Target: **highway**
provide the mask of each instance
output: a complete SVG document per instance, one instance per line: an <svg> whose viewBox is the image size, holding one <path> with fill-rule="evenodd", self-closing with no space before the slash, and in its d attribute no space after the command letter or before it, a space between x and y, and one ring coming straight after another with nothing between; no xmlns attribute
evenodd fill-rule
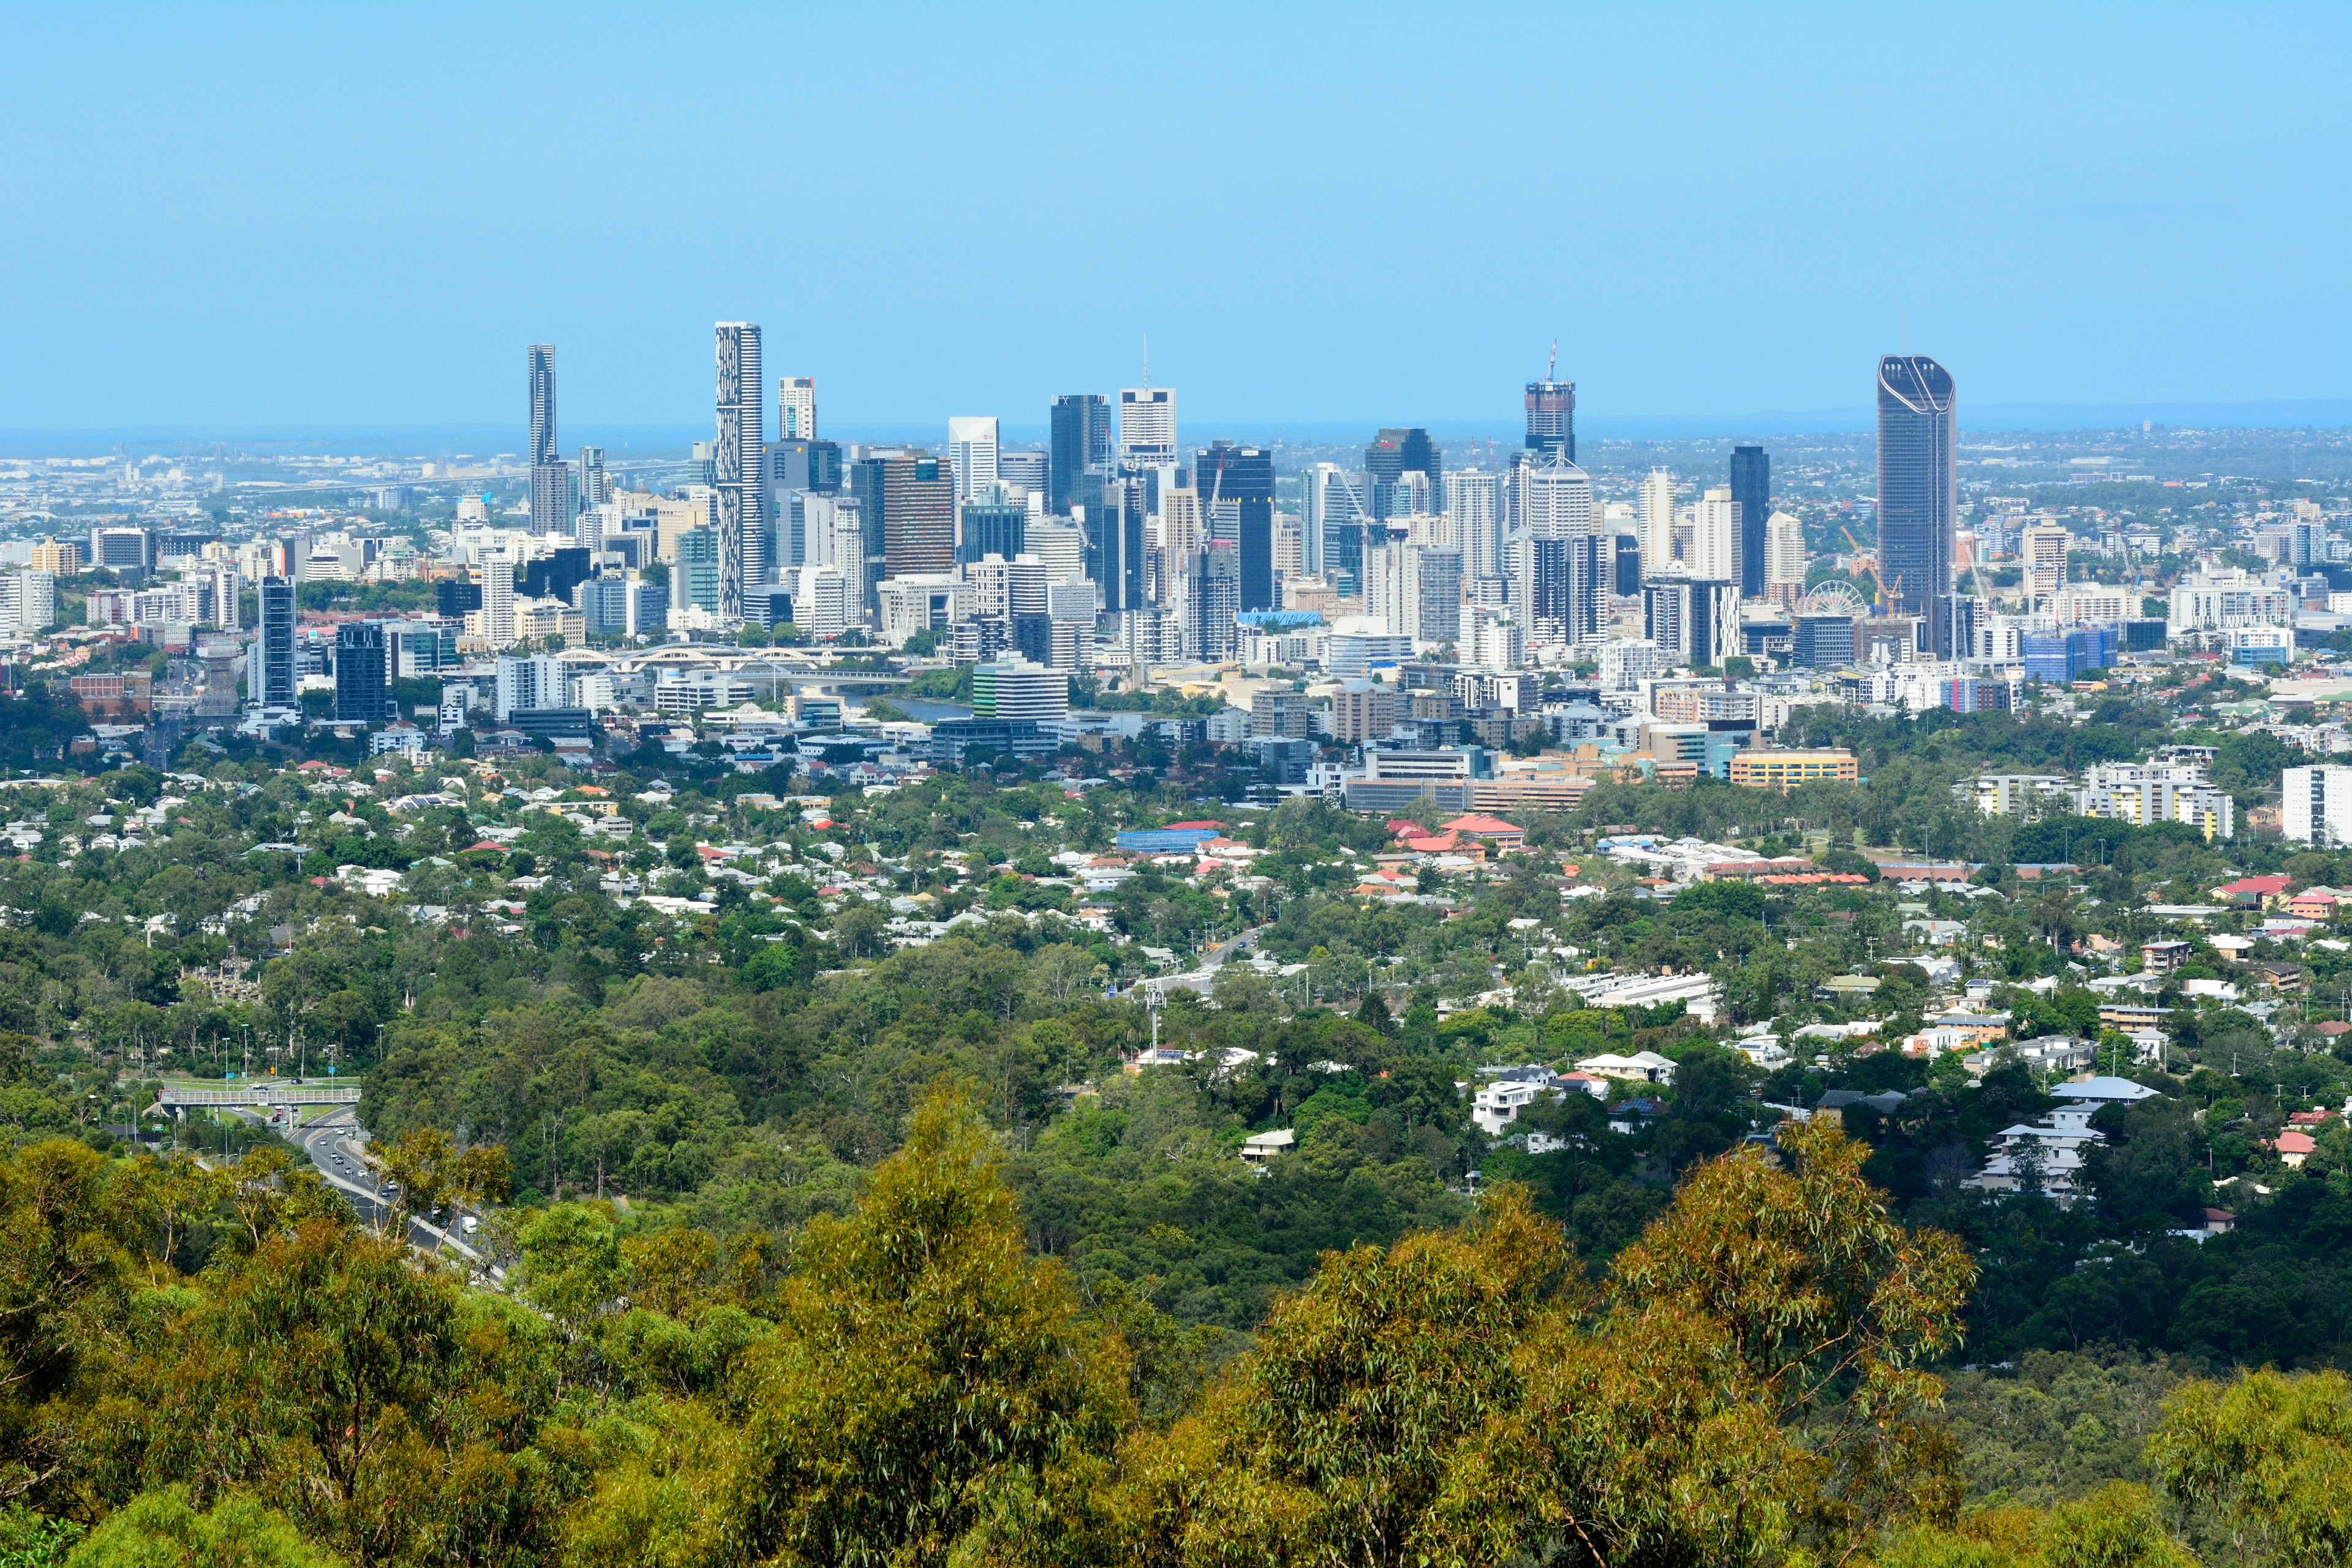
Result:
<svg viewBox="0 0 2352 1568"><path fill-rule="evenodd" d="M304 1152L321 1179L351 1203L363 1222L380 1228L392 1215L393 1207L377 1191L377 1176L365 1160L365 1134L356 1126L352 1110L339 1109L316 1121L291 1131L288 1139ZM408 1226L407 1241L420 1251L457 1256L480 1268L487 1264L483 1255L455 1233L412 1215ZM503 1271L493 1267L488 1268L493 1279L502 1276Z"/></svg>

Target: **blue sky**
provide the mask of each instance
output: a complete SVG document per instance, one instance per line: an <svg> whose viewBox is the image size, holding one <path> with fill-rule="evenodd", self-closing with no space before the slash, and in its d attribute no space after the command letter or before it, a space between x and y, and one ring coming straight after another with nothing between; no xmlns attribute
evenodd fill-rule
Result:
<svg viewBox="0 0 2352 1568"><path fill-rule="evenodd" d="M1737 415L1864 407L1875 356L1907 341L1953 367L1965 405L2337 399L2352 396L2352 95L2342 89L2352 6L1409 6L106 7L0 5L11 96L0 148L0 427L428 426L520 421L527 342L556 343L564 426L693 424L709 417L713 320L761 321L770 374L814 374L827 426L926 425L973 412L1034 426L1052 394L1132 383L1148 333L1154 382L1178 387L1185 424L1507 421L1555 337L1587 416Z"/></svg>

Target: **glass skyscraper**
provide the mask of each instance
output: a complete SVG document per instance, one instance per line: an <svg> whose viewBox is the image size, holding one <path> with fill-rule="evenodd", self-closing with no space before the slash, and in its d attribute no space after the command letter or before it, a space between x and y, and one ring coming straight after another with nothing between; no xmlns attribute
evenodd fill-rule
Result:
<svg viewBox="0 0 2352 1568"><path fill-rule="evenodd" d="M1878 519L1881 572L1893 600L1892 613L1927 616L1948 625L1949 616L1933 615L1951 593L1956 505L1956 397L1953 378L1944 367L1925 354L1882 357L1878 372ZM1931 651L1948 657L1949 648L1937 646Z"/></svg>
<svg viewBox="0 0 2352 1568"><path fill-rule="evenodd" d="M1047 510L1057 515L1068 516L1076 499L1081 477L1087 468L1108 467L1112 455L1112 428L1108 399L1100 395L1067 395L1055 398L1050 412L1050 445Z"/></svg>
<svg viewBox="0 0 2352 1568"><path fill-rule="evenodd" d="M1238 503L1236 543L1240 612L1275 609L1272 542L1275 476L1270 451L1221 440L1198 452L1193 480L1205 513L1213 523L1219 503Z"/></svg>
<svg viewBox="0 0 2352 1568"><path fill-rule="evenodd" d="M1766 526L1770 511L1770 468L1769 456L1760 445L1736 446L1729 460L1729 488L1734 503L1738 507L1740 590L1743 598L1757 599L1763 597L1766 580Z"/></svg>

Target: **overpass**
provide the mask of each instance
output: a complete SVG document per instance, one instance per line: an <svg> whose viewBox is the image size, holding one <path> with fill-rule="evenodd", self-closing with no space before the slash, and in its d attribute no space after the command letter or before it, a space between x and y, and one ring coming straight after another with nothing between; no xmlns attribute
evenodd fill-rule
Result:
<svg viewBox="0 0 2352 1568"><path fill-rule="evenodd" d="M298 1107L357 1104L362 1091L356 1083L316 1085L262 1080L247 1086L220 1089L166 1084L161 1090L156 1103L168 1110L188 1108Z"/></svg>

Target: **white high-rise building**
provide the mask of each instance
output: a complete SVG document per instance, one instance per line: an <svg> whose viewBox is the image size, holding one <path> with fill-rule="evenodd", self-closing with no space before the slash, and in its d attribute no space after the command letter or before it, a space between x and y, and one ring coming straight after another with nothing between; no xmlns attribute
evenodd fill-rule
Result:
<svg viewBox="0 0 2352 1568"><path fill-rule="evenodd" d="M1122 461L1149 467L1178 461L1177 402L1172 388L1122 389L1119 394L1119 451Z"/></svg>
<svg viewBox="0 0 2352 1568"><path fill-rule="evenodd" d="M1643 479L1639 489L1637 510L1643 577L1665 574L1675 559L1673 542L1675 521L1675 480L1669 470L1657 467Z"/></svg>
<svg viewBox="0 0 2352 1568"><path fill-rule="evenodd" d="M1523 668L1526 661L1524 633L1517 620L1507 606L1475 605L1464 612L1468 618L1468 662L1476 668L1499 673Z"/></svg>
<svg viewBox="0 0 2352 1568"><path fill-rule="evenodd" d="M0 576L0 631L28 634L45 631L55 624L57 612L56 574L50 572L29 570ZM229 629L235 629L235 610L232 605ZM232 570L225 574L233 579L236 575Z"/></svg>
<svg viewBox="0 0 2352 1568"><path fill-rule="evenodd" d="M1688 563L1693 577L1740 583L1742 578L1741 510L1727 486L1706 489L1696 511L1693 541Z"/></svg>
<svg viewBox="0 0 2352 1568"><path fill-rule="evenodd" d="M1428 644L1459 644L1463 606L1461 593L1462 557L1458 552L1393 542L1367 552L1365 570L1366 607L1368 615L1381 621L1390 631Z"/></svg>
<svg viewBox="0 0 2352 1568"><path fill-rule="evenodd" d="M951 416L949 422L949 449L954 479L954 496L958 504L972 500L998 479L999 420L993 416Z"/></svg>
<svg viewBox="0 0 2352 1568"><path fill-rule="evenodd" d="M814 440L817 438L817 423L814 377L787 377L780 381L780 437L785 440L800 439Z"/></svg>
<svg viewBox="0 0 2352 1568"><path fill-rule="evenodd" d="M1550 460L1521 474L1521 529L1528 538L1568 538L1594 532L1593 490L1586 470L1556 456Z"/></svg>
<svg viewBox="0 0 2352 1568"><path fill-rule="evenodd" d="M1802 526L1799 519L1784 511L1775 511L1768 521L1765 531L1766 559L1765 581L1768 588L1800 587L1805 583L1807 569Z"/></svg>
<svg viewBox="0 0 2352 1568"><path fill-rule="evenodd" d="M1460 470L1445 476L1447 513L1465 555L1465 572L1470 578L1486 578L1503 575L1502 554L1505 541L1500 475L1480 470Z"/></svg>
<svg viewBox="0 0 2352 1568"><path fill-rule="evenodd" d="M1025 552L1034 555L1045 564L1049 584L1085 578L1086 544L1084 535L1077 526L1062 521L1032 521L1024 531Z"/></svg>
<svg viewBox="0 0 2352 1568"><path fill-rule="evenodd" d="M494 647L504 647L515 642L517 634L514 606L513 566L510 561L501 559L484 562L480 567L482 599L480 610L482 635Z"/></svg>
<svg viewBox="0 0 2352 1568"><path fill-rule="evenodd" d="M766 582L763 463L764 448L763 386L760 326L746 322L720 322L716 325L717 363L717 438L714 447L714 487L718 492L719 574L718 615L726 619L740 617L742 591L747 584Z"/></svg>
<svg viewBox="0 0 2352 1568"><path fill-rule="evenodd" d="M2282 823L2284 837L2322 848L2338 848L2352 844L2352 766L2315 765L2284 769L2282 779Z"/></svg>
<svg viewBox="0 0 2352 1568"><path fill-rule="evenodd" d="M2055 525L2041 525L2025 529L2019 539L2026 587L2032 604L2037 607L2048 604L2066 583L2069 534L2065 527Z"/></svg>
<svg viewBox="0 0 2352 1568"><path fill-rule="evenodd" d="M1664 651L1654 640L1620 638L1601 643L1597 652L1600 689L1614 693L1638 690L1643 683L1664 676L1669 662Z"/></svg>
<svg viewBox="0 0 2352 1568"><path fill-rule="evenodd" d="M978 618L1048 614L1049 606L1045 564L1034 555L1024 552L1009 561L994 552L961 568L972 589L971 615Z"/></svg>

